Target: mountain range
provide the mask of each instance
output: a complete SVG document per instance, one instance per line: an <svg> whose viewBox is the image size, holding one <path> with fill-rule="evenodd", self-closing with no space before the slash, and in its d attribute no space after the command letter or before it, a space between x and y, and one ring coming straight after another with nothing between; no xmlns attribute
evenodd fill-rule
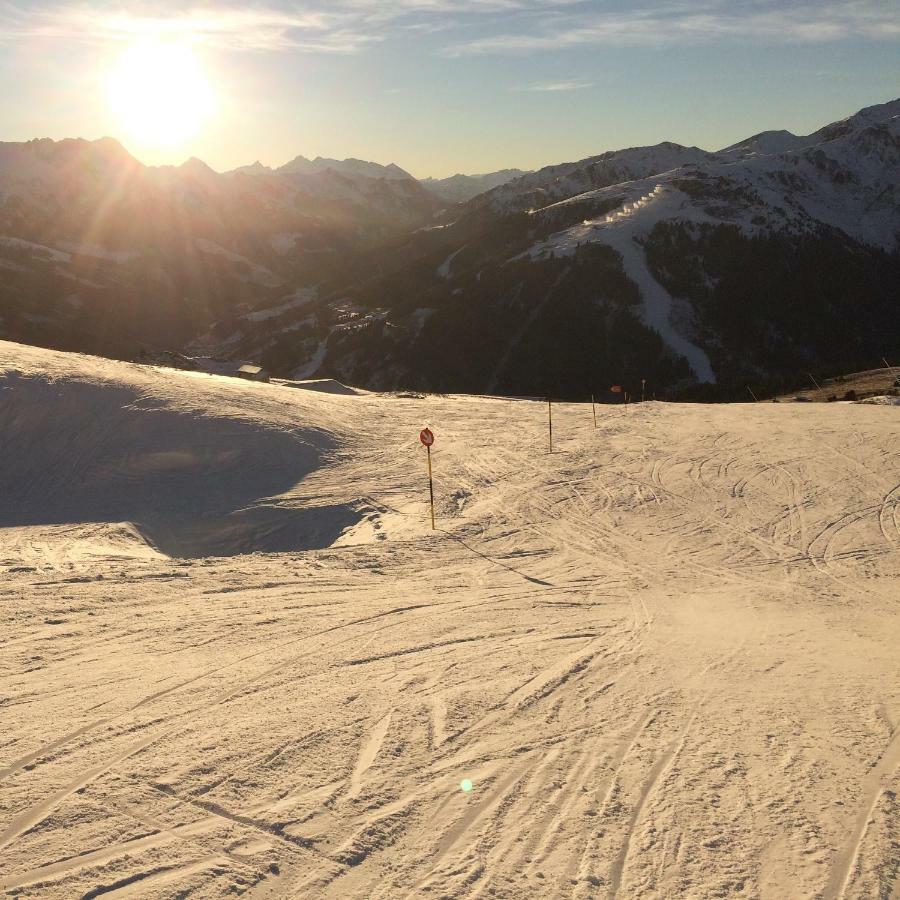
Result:
<svg viewBox="0 0 900 900"><path fill-rule="evenodd" d="M771 130L715 152L669 143L619 150L526 173L506 172L418 182L397 166L299 157L277 170L258 164L219 175L195 159L180 167L146 168L113 140L0 144L0 337L129 358L142 350L181 349L190 354L257 360L279 375L326 375L368 387L582 396L614 382L636 386L644 379L659 396L736 397L749 383L778 385L802 372L871 363L900 349L900 99L868 108L805 137Z"/></svg>
<svg viewBox="0 0 900 900"><path fill-rule="evenodd" d="M526 173L518 169L505 169L496 172L476 175L457 174L443 179L426 178L422 180L422 184L433 193L444 200L455 203L469 200L476 196L522 176Z"/></svg>

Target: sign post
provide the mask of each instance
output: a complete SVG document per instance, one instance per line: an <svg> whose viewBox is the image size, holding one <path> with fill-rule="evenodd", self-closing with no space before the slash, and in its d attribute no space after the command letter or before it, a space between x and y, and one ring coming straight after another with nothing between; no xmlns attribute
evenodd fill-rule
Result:
<svg viewBox="0 0 900 900"><path fill-rule="evenodd" d="M425 446L427 453L431 517L431 528L435 531L435 524L434 501L431 455L431 447L434 442L434 433L427 427L421 431L419 436L421 443Z"/></svg>
<svg viewBox="0 0 900 900"><path fill-rule="evenodd" d="M552 402L549 396L547 400L548 404L548 420L549 442L549 451L552 455L553 450L552 429Z"/></svg>

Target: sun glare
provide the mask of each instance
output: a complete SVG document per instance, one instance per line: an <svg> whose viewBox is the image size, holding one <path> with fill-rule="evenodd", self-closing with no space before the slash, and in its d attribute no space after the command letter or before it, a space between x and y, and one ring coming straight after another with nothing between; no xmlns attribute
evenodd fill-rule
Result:
<svg viewBox="0 0 900 900"><path fill-rule="evenodd" d="M146 39L127 47L108 77L109 100L124 138L147 148L172 148L184 143L199 131L215 111L215 95L204 68L190 44Z"/></svg>

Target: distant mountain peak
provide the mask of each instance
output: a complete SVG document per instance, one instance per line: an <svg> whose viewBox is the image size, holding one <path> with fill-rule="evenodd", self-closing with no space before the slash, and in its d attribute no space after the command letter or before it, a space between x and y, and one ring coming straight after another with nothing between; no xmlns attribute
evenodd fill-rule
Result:
<svg viewBox="0 0 900 900"><path fill-rule="evenodd" d="M275 171L281 174L313 174L330 170L340 174L361 176L371 178L383 178L391 180L414 180L410 174L395 164L382 165L378 163L352 158L340 160L318 156L312 160L299 156Z"/></svg>
<svg viewBox="0 0 900 900"><path fill-rule="evenodd" d="M471 175L458 173L443 179L427 178L422 180L422 184L435 195L451 202L465 202L480 194L506 183L527 173L518 169L504 169L496 172Z"/></svg>
<svg viewBox="0 0 900 900"><path fill-rule="evenodd" d="M258 159L253 164L239 167L228 172L225 174L232 175L242 174L249 175L259 175L272 174L274 170L271 168L262 164Z"/></svg>
<svg viewBox="0 0 900 900"><path fill-rule="evenodd" d="M182 171L194 173L211 174L216 174L212 168L208 164L196 157L191 157L179 167Z"/></svg>
<svg viewBox="0 0 900 900"><path fill-rule="evenodd" d="M753 154L768 155L779 155L799 150L838 138L851 131L876 123L883 123L900 115L900 98L867 107L854 114L825 126L809 135L799 136L787 130L772 130L762 132L723 149L718 153L731 155L744 156Z"/></svg>

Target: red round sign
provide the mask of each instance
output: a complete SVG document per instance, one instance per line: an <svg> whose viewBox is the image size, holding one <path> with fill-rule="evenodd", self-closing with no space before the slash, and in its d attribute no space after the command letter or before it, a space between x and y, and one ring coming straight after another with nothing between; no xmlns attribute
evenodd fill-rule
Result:
<svg viewBox="0 0 900 900"><path fill-rule="evenodd" d="M434 443L434 435L430 429L426 427L421 431L419 436L421 442L424 446L429 447Z"/></svg>

